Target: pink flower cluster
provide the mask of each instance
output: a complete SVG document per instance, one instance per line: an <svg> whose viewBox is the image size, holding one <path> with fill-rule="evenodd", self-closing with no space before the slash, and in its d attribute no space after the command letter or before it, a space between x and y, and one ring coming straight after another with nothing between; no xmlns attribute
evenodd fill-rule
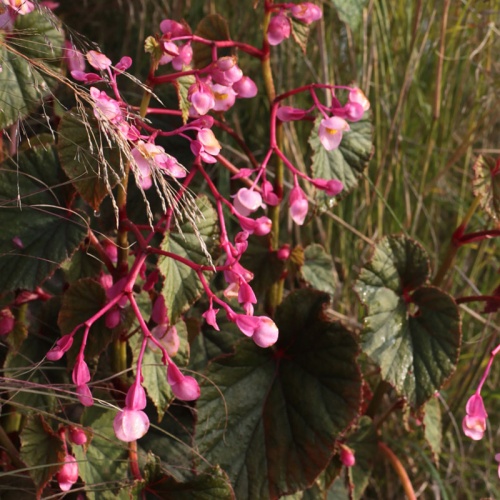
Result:
<svg viewBox="0 0 500 500"><path fill-rule="evenodd" d="M34 3L28 0L1 0L3 4L10 8L14 14L19 15L24 15L28 14L33 11L35 7Z"/></svg>
<svg viewBox="0 0 500 500"><path fill-rule="evenodd" d="M59 435L62 439L65 455L63 464L55 476L61 490L65 492L70 490L77 481L79 475L78 464L74 456L68 452L66 434L69 434L69 441L74 445L82 446L87 443L87 436L84 430L78 427L71 425L73 426L64 427L60 428Z"/></svg>

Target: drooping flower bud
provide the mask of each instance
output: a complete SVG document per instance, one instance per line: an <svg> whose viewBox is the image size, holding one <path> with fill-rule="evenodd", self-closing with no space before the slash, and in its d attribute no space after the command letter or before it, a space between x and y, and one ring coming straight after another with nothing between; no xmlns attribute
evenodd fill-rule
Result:
<svg viewBox="0 0 500 500"><path fill-rule="evenodd" d="M216 320L216 316L219 310L219 309L214 308L213 309L211 305L210 308L202 314L202 316L209 325L213 327L216 331L220 331L220 329L218 325Z"/></svg>
<svg viewBox="0 0 500 500"><path fill-rule="evenodd" d="M479 393L476 393L470 397L466 405L466 415L462 422L462 427L464 434L474 440L481 440L483 437L486 430L486 421L488 416L484 406L483 399Z"/></svg>
<svg viewBox="0 0 500 500"><path fill-rule="evenodd" d="M281 43L285 39L289 38L291 31L291 25L288 17L281 13L276 16L272 17L269 23L267 34L268 41L270 45L275 46Z"/></svg>
<svg viewBox="0 0 500 500"><path fill-rule="evenodd" d="M257 86L253 80L247 76L243 76L240 80L233 84L233 89L237 94L238 98L252 98L256 96L258 91Z"/></svg>
<svg viewBox="0 0 500 500"><path fill-rule="evenodd" d="M290 193L290 214L295 223L299 225L303 224L308 212L308 201L306 195L297 183Z"/></svg>
<svg viewBox="0 0 500 500"><path fill-rule="evenodd" d="M262 204L262 196L257 192L251 189L245 188L241 188L237 193L234 199L233 205L239 214L245 217L251 213L257 210Z"/></svg>
<svg viewBox="0 0 500 500"><path fill-rule="evenodd" d="M125 403L127 409L134 410L143 410L146 406L147 402L145 390L141 385L139 381L139 377L138 376L129 389L126 396Z"/></svg>
<svg viewBox="0 0 500 500"><path fill-rule="evenodd" d="M173 393L176 398L185 401L192 401L198 399L200 395L200 388L198 383L194 377L188 376L184 376L173 362L169 361L167 369L167 380L171 387Z"/></svg>
<svg viewBox="0 0 500 500"><path fill-rule="evenodd" d="M341 448L340 455L340 459L343 464L347 467L351 467L355 465L355 458L354 451L350 448L347 446L341 443L340 448Z"/></svg>
<svg viewBox="0 0 500 500"><path fill-rule="evenodd" d="M256 345L263 348L267 348L276 343L279 335L279 331L278 328L272 319L264 316L260 316L260 321L258 325L253 334L252 338Z"/></svg>
<svg viewBox="0 0 500 500"><path fill-rule="evenodd" d="M46 354L46 358L51 361L56 361L62 358L62 357L71 347L73 343L73 336L69 334L62 336L56 343L55 346L50 349Z"/></svg>
<svg viewBox="0 0 500 500"><path fill-rule="evenodd" d="M126 408L116 414L113 422L113 426L115 434L120 441L129 442L142 438L147 432L150 424L149 419L145 413L141 410L133 410Z"/></svg>
<svg viewBox="0 0 500 500"><path fill-rule="evenodd" d="M82 445L86 443L87 441L87 436L84 430L82 429L74 426L70 426L69 429L69 436L72 443L78 445Z"/></svg>
<svg viewBox="0 0 500 500"><path fill-rule="evenodd" d="M325 191L328 196L335 196L339 194L343 190L344 186L342 182L338 180L334 179L329 180L321 179L314 179L310 182L317 188Z"/></svg>
<svg viewBox="0 0 500 500"><path fill-rule="evenodd" d="M290 8L292 16L306 24L310 24L315 21L319 20L322 16L322 12L320 8L316 5L312 3L308 2L298 4L294 5Z"/></svg>
<svg viewBox="0 0 500 500"><path fill-rule="evenodd" d="M67 454L64 459L65 463L58 472L56 476L59 486L62 491L69 491L74 483L78 480L78 465L76 460L74 456Z"/></svg>
<svg viewBox="0 0 500 500"><path fill-rule="evenodd" d="M5 308L5 309L0 310L0 335L6 335L11 332L14 328L15 323L15 319L10 309Z"/></svg>

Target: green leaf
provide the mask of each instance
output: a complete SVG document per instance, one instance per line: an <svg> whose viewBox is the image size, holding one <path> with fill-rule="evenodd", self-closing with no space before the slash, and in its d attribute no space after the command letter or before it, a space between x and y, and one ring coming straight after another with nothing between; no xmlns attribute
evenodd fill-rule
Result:
<svg viewBox="0 0 500 500"><path fill-rule="evenodd" d="M51 367L41 363L50 346L44 339L31 335L29 340L23 343L17 353L10 351L7 355L4 367L4 375L10 379L15 379L17 383L11 380L8 387L4 382L4 388L10 391L10 402L17 407L18 411L27 412L31 409L36 409L42 411L51 412L55 409L56 402L53 391L50 388L50 383L52 379Z"/></svg>
<svg viewBox="0 0 500 500"><path fill-rule="evenodd" d="M481 206L496 223L500 223L500 162L490 156L479 156L474 165L473 191L475 196L480 198L480 202Z"/></svg>
<svg viewBox="0 0 500 500"><path fill-rule="evenodd" d="M99 311L107 302L105 291L101 285L92 279L88 278L84 278L73 283L65 292L63 296L61 308L58 319L58 323L62 336L71 333L78 325L83 323L89 319ZM98 357L102 351L106 348L113 339L113 331L105 326L105 315L93 323L88 336L87 344L85 350L85 357L87 362ZM75 335L73 345L68 353L70 366L72 366L81 344L85 328L81 327Z"/></svg>
<svg viewBox="0 0 500 500"><path fill-rule="evenodd" d="M210 14L201 20L195 31L195 35L210 40L230 40L230 34L227 22L220 14ZM195 68L203 68L212 63L212 49L209 45L198 43L193 43L193 63Z"/></svg>
<svg viewBox="0 0 500 500"><path fill-rule="evenodd" d="M276 321L281 335L274 349L260 349L250 340L245 339L237 345L235 354L215 359L208 367L206 378L210 383L204 384L197 407L198 411L197 440L200 452L210 463L217 463L228 473L238 498L276 498L308 487L327 465L334 449L336 437L350 425L359 411L361 380L356 362L357 348L355 339L341 324L326 320L323 310L329 300L326 294L309 290L300 290L289 295L277 310Z"/></svg>
<svg viewBox="0 0 500 500"><path fill-rule="evenodd" d="M58 83L57 77L60 73L62 50L64 39L57 17L36 11L27 15L17 16L14 25L14 30L7 36L3 35L0 46L0 65L3 69L0 73L0 130L7 127L36 109L44 97L48 96Z"/></svg>
<svg viewBox="0 0 500 500"><path fill-rule="evenodd" d="M67 209L67 189L62 187L66 181L62 176L56 156L52 148L34 148L19 154L17 163L11 160L4 162L0 167L0 226L2 230L0 234L0 290L5 291L20 289L33 290L51 275L76 249L87 234L87 221L81 214ZM15 243L20 240L21 244Z"/></svg>
<svg viewBox="0 0 500 500"><path fill-rule="evenodd" d="M191 86L196 82L196 78L192 75L189 75L178 78L174 82L177 92L179 103L179 107L182 113L182 118L184 125L187 121L189 116L189 111L191 104L188 98L188 91Z"/></svg>
<svg viewBox="0 0 500 500"><path fill-rule="evenodd" d="M64 270L66 279L69 284L84 278L94 278L98 276L102 268L101 261L98 256L94 254L93 249L90 247L80 247L73 255L70 261L69 261L62 266Z"/></svg>
<svg viewBox="0 0 500 500"><path fill-rule="evenodd" d="M30 468L29 473L33 480L37 488L37 499L45 486L58 471L64 462L65 452L62 439L55 433L45 421L41 415L37 415L29 417L20 435L21 445L21 458L26 464Z"/></svg>
<svg viewBox="0 0 500 500"><path fill-rule="evenodd" d="M307 47L308 38L310 30L310 26L300 21L293 18L294 17L289 17L291 25L291 33L294 40L299 46L304 54L306 53Z"/></svg>
<svg viewBox="0 0 500 500"><path fill-rule="evenodd" d="M349 25L352 30L356 30L359 26L362 20L363 16L363 9L368 5L368 0L331 0L334 6L341 21Z"/></svg>
<svg viewBox="0 0 500 500"><path fill-rule="evenodd" d="M210 265L203 245L209 253L214 249L218 233L217 218L216 213L205 196L196 198L196 204L200 213L196 216L196 225L189 220L184 221L180 226L180 232L174 231L167 233L161 246L162 250L172 253L198 264ZM170 323L175 323L182 313L201 296L203 288L196 272L186 265L169 257L161 256L158 260L158 269L165 278L167 283L162 292L167 306ZM206 272L204 276L209 277L210 273Z"/></svg>
<svg viewBox="0 0 500 500"><path fill-rule="evenodd" d="M431 450L434 462L438 463L442 447L442 420L440 403L438 398L434 397L429 400L424 407L425 413L423 420L424 434L425 439Z"/></svg>
<svg viewBox="0 0 500 500"><path fill-rule="evenodd" d="M73 446L73 452L78 462L80 476L86 485L86 494L89 499L115 500L117 498L129 498L124 486L127 481L128 459L128 453L126 445L118 440L114 434L113 427L113 422L116 412L101 408L95 405L84 409L82 420L82 425L92 428L94 432L92 441L86 450L79 446ZM123 488L119 496L115 491Z"/></svg>
<svg viewBox="0 0 500 500"><path fill-rule="evenodd" d="M372 258L362 269L355 287L360 299L368 308L362 335L362 350L380 366L382 378L392 384L398 392L406 397L413 408L418 408L442 386L455 370L460 348L461 334L459 311L453 299L444 292L434 287L424 286L429 274L429 265L426 253L415 241L403 236L384 237L374 248Z"/></svg>
<svg viewBox="0 0 500 500"><path fill-rule="evenodd" d="M345 189L336 197L339 199L346 195L358 185L358 180L362 175L373 153L372 134L372 127L369 113L365 113L364 117L359 121L350 124L350 131L343 134L342 140L338 149L327 151L321 143L318 135L319 127L322 117L318 117L308 140L313 152L311 169L314 177L328 180L335 179L342 181ZM319 201L325 201L328 197L324 192L318 190L316 196Z"/></svg>
<svg viewBox="0 0 500 500"><path fill-rule="evenodd" d="M336 274L335 269L331 255L327 254L324 248L318 244L312 244L304 249L304 264L300 270L302 277L307 284L316 289L334 295L336 288Z"/></svg>
<svg viewBox="0 0 500 500"><path fill-rule="evenodd" d="M124 172L117 146L113 148L109 145L108 140L98 133L99 125L91 111L74 108L65 113L59 125L57 149L62 167L80 195L94 210L98 210L103 199L110 193L112 188L118 183Z"/></svg>
<svg viewBox="0 0 500 500"><path fill-rule="evenodd" d="M155 483L149 484L147 490L156 498L176 500L231 500L235 498L233 491L226 474L218 467L212 467L209 471L193 476L185 481L179 481L172 477L165 475Z"/></svg>
<svg viewBox="0 0 500 500"><path fill-rule="evenodd" d="M158 412L158 421L162 420L165 412L169 404L173 398L173 394L167 380L166 367L163 363L161 350L149 343L144 354L142 366L143 386L146 390L149 397L153 402ZM187 339L187 330L184 321L178 321L175 326L180 340L180 345L178 353L172 358L178 366L185 366L189 357L189 345ZM134 335L128 340L133 354L135 364L140 351L142 341L142 335Z"/></svg>

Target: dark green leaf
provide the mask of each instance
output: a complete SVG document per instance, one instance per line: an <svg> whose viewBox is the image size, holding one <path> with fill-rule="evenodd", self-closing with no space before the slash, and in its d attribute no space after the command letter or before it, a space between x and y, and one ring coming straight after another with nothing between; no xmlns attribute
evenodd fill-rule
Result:
<svg viewBox="0 0 500 500"><path fill-rule="evenodd" d="M62 336L72 332L76 326L85 322L98 312L107 303L105 291L101 285L95 281L89 278L84 278L72 284L65 292L63 296L61 308L58 319L58 323ZM97 358L99 355L113 339L113 331L107 328L105 324L105 315L94 322L90 330L85 351L85 357L87 361ZM71 366L80 347L85 327L81 327L75 335L73 345L68 354Z"/></svg>
<svg viewBox="0 0 500 500"><path fill-rule="evenodd" d="M0 46L0 63L2 67L0 74L0 131L35 110L43 98L50 94L57 84L57 78L60 72L62 50L64 39L57 18L48 14L35 11L29 14L17 16L14 25L14 30L8 37L2 36L2 42Z"/></svg>
<svg viewBox="0 0 500 500"><path fill-rule="evenodd" d="M195 200L199 211L196 217L196 225L187 219L180 227L180 232L172 231L166 234L161 249L170 252L198 264L209 265L209 261L202 245L203 244L209 253L214 249L218 232L217 215L206 197L202 196ZM186 265L169 257L161 256L158 261L158 268L167 281L167 286L163 288L163 293L167 307L170 323L175 323L182 313L201 296L203 288L196 272ZM205 273L207 277L211 274Z"/></svg>
<svg viewBox="0 0 500 500"><path fill-rule="evenodd" d="M303 280L312 287L316 289L334 295L336 288L336 273L331 255L327 254L324 248L318 244L312 244L304 249L304 264L300 269Z"/></svg>
<svg viewBox="0 0 500 500"><path fill-rule="evenodd" d="M424 407L425 413L423 421L424 431L424 436L431 450L435 464L438 463L442 447L442 426L441 409L438 397L434 397L429 400Z"/></svg>
<svg viewBox="0 0 500 500"><path fill-rule="evenodd" d="M93 278L99 275L102 268L101 260L95 255L90 247L80 247L73 255L70 261L69 261L62 266L65 272L65 277L70 284L83 278Z"/></svg>
<svg viewBox="0 0 500 500"><path fill-rule="evenodd" d="M362 334L362 349L380 366L383 379L392 384L399 393L403 394L414 408L419 407L439 389L451 375L455 369L460 349L461 333L458 308L452 298L437 288L421 286L429 275L428 259L422 247L412 240L403 236L391 236L383 239L375 246L371 260L362 269L355 288L361 299L369 310L364 322L364 330Z"/></svg>
<svg viewBox="0 0 500 500"><path fill-rule="evenodd" d="M66 209L67 193L62 187L66 181L61 175L59 164L52 148L34 148L20 154L17 163L9 161L2 164L0 172L0 226L2 230L0 236L0 290L4 291L20 289L32 290L50 276L60 264L70 257L87 234L87 220L78 213Z"/></svg>
<svg viewBox="0 0 500 500"><path fill-rule="evenodd" d="M475 196L480 198L481 207L498 223L500 222L500 163L496 161L493 157L485 156L479 156L474 165L473 191Z"/></svg>
<svg viewBox="0 0 500 500"><path fill-rule="evenodd" d="M335 445L335 438L356 418L360 402L360 374L356 362L357 347L353 336L339 324L328 321L322 313L328 301L328 295L310 290L302 290L289 295L277 310L276 321L280 331L280 337L274 349L263 350L255 346L252 341L245 339L235 348L237 353L214 360L209 366L206 376L210 383L203 386L198 405L197 440L201 454L212 463L219 463L230 476L237 498L273 498L308 487L328 464Z"/></svg>
<svg viewBox="0 0 500 500"><path fill-rule="evenodd" d="M108 195L124 174L117 147L111 149L107 139L99 134L99 126L97 120L90 111L73 108L64 115L58 127L58 138L57 149L62 167L80 195L94 210L98 209L104 197Z"/></svg>
<svg viewBox="0 0 500 500"><path fill-rule="evenodd" d="M363 18L363 9L368 5L368 0L331 0L337 11L337 13L341 21L349 25L352 30L356 30L359 26Z"/></svg>
<svg viewBox="0 0 500 500"><path fill-rule="evenodd" d="M210 14L200 21L195 31L195 35L210 40L230 40L230 35L227 22L220 14ZM212 49L209 45L198 43L193 43L193 63L195 68L203 68L212 63Z"/></svg>
<svg viewBox="0 0 500 500"><path fill-rule="evenodd" d="M101 500L114 500L118 498L125 500L129 497L125 487L127 482L128 458L127 445L118 440L114 434L113 427L113 422L116 412L94 406L85 408L82 418L82 425L92 428L94 432L92 441L86 450L79 446L74 446L73 451L78 463L80 476L85 483L87 497L91 500L97 499Z"/></svg>
<svg viewBox="0 0 500 500"><path fill-rule="evenodd" d="M56 474L64 462L65 453L62 440L50 427L44 420L40 414L29 418L20 435L21 443L21 459L31 468L29 472L37 488L37 497L55 473Z"/></svg>
<svg viewBox="0 0 500 500"><path fill-rule="evenodd" d="M336 198L342 198L358 185L358 180L367 166L373 152L372 135L372 127L369 113L365 113L362 120L350 124L351 131L344 133L339 148L328 152L321 143L318 134L319 127L322 117L317 118L309 139L309 143L313 152L311 169L315 178L332 179L341 180L345 188ZM328 198L323 191L317 191L317 197L319 201L324 201Z"/></svg>

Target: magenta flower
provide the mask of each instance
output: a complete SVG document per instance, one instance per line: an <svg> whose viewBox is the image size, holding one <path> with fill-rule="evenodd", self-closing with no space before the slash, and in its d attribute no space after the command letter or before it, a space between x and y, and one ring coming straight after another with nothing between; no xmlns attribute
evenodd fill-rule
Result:
<svg viewBox="0 0 500 500"><path fill-rule="evenodd" d="M59 486L62 491L69 491L74 483L78 480L78 475L79 475L77 462L74 456L67 454L64 459L65 463L58 472L56 476Z"/></svg>
<svg viewBox="0 0 500 500"><path fill-rule="evenodd" d="M328 151L335 149L339 146L342 138L342 132L350 130L349 124L341 117L333 116L332 117L323 119L320 123L319 132L319 138L324 148Z"/></svg>
<svg viewBox="0 0 500 500"><path fill-rule="evenodd" d="M95 117L100 120L105 119L115 124L123 120L122 111L118 102L107 95L104 91L100 91L94 87L90 87L90 96L95 100L94 113Z"/></svg>
<svg viewBox="0 0 500 500"><path fill-rule="evenodd" d="M232 88L236 93L239 98L252 98L256 96L258 91L257 85L255 83L251 78L247 76L243 76L240 80L234 83Z"/></svg>
<svg viewBox="0 0 500 500"><path fill-rule="evenodd" d="M82 71L76 70L72 70L71 73L72 77L76 80L81 81L87 84L102 81L102 77L99 75L95 73L86 73Z"/></svg>
<svg viewBox="0 0 500 500"><path fill-rule="evenodd" d="M190 109L190 114L193 115L194 114L203 115L207 114L210 110L214 108L215 104L215 99L212 91L209 86L205 83L201 82L197 82L190 86L188 93L188 99L191 103L193 108L196 113L192 113Z"/></svg>
<svg viewBox="0 0 500 500"><path fill-rule="evenodd" d="M301 109L288 106L280 106L277 112L277 116L282 122L295 121L301 120L306 116L307 112Z"/></svg>
<svg viewBox="0 0 500 500"><path fill-rule="evenodd" d="M479 393L476 393L470 397L466 405L466 415L462 422L462 427L464 434L474 440L480 440L483 438L486 427L487 414L485 409L483 400Z"/></svg>
<svg viewBox="0 0 500 500"><path fill-rule="evenodd" d="M176 398L185 401L192 401L198 399L200 395L200 388L198 382L192 377L183 375L175 364L171 361L169 361L167 369L167 380L171 387L173 393Z"/></svg>
<svg viewBox="0 0 500 500"><path fill-rule="evenodd" d="M238 219L243 230L250 234L254 234L258 236L263 236L269 234L272 228L272 221L268 217L264 216L254 219L242 216L239 216Z"/></svg>
<svg viewBox="0 0 500 500"><path fill-rule="evenodd" d="M290 246L289 244L285 244L277 250L277 255L278 259L283 260L287 260L290 256L291 253Z"/></svg>
<svg viewBox="0 0 500 500"><path fill-rule="evenodd" d="M111 66L112 62L108 57L101 53L97 51L92 50L87 52L86 56L87 60L92 67L98 70L106 70Z"/></svg>
<svg viewBox="0 0 500 500"><path fill-rule="evenodd" d="M116 437L122 441L129 442L139 439L147 433L150 424L149 419L145 413L141 410L134 410L126 408L116 414L113 422L113 426Z"/></svg>
<svg viewBox="0 0 500 500"><path fill-rule="evenodd" d="M319 20L322 16L322 12L320 8L316 5L309 2L297 4L291 7L291 12L292 16L306 24L310 24L315 21Z"/></svg>
<svg viewBox="0 0 500 500"><path fill-rule="evenodd" d="M9 309L2 309L0 312L0 335L6 335L11 332L14 328L15 323L15 319L13 315Z"/></svg>
<svg viewBox="0 0 500 500"><path fill-rule="evenodd" d="M117 64L116 64L115 68L118 72L122 72L128 69L132 64L132 60L133 59L128 56L123 56Z"/></svg>
<svg viewBox="0 0 500 500"><path fill-rule="evenodd" d="M76 386L80 386L85 384L90 381L91 378L88 366L84 360L82 355L78 355L73 369L72 376L73 381Z"/></svg>
<svg viewBox="0 0 500 500"><path fill-rule="evenodd" d="M237 64L237 59L232 56L225 56L217 60L210 73L213 81L218 84L225 86L231 86L242 79L243 73Z"/></svg>
<svg viewBox="0 0 500 500"><path fill-rule="evenodd" d="M241 215L245 217L251 213L257 210L262 204L262 196L257 192L252 189L245 188L241 188L235 195L233 204L237 212Z"/></svg>
<svg viewBox="0 0 500 500"><path fill-rule="evenodd" d="M220 329L218 325L216 320L216 316L219 310L212 307L212 304L210 304L210 308L202 314L203 319L204 318L208 325L212 326L216 331L220 331Z"/></svg>
<svg viewBox="0 0 500 500"><path fill-rule="evenodd" d="M80 428L72 426L70 426L69 429L69 434L70 440L73 444L80 445L80 446L86 443L88 439L86 433Z"/></svg>
<svg viewBox="0 0 500 500"><path fill-rule="evenodd" d="M269 205L274 206L278 205L280 201L280 199L273 190L273 186L270 181L265 180L262 184L262 196L265 203Z"/></svg>
<svg viewBox="0 0 500 500"><path fill-rule="evenodd" d="M181 37L186 36L190 34L189 30L181 24L173 20L169 19L164 19L160 24L160 29L163 34L167 39Z"/></svg>
<svg viewBox="0 0 500 500"><path fill-rule="evenodd" d="M93 405L93 398L90 390L87 384L83 384L76 387L76 393L79 400L82 405L85 406L89 407Z"/></svg>
<svg viewBox="0 0 500 500"><path fill-rule="evenodd" d="M350 448L347 446L341 443L340 448L341 448L340 455L340 459L343 464L347 467L351 467L355 465L355 458L354 451Z"/></svg>
<svg viewBox="0 0 500 500"><path fill-rule="evenodd" d="M46 358L51 361L56 361L62 358L62 357L71 347L73 343L73 336L69 334L62 336L56 343L55 346L50 349L46 354Z"/></svg>
<svg viewBox="0 0 500 500"><path fill-rule="evenodd" d="M306 195L297 183L290 193L290 207L289 211L292 218L295 223L299 225L303 224L308 212L308 203Z"/></svg>
<svg viewBox="0 0 500 500"><path fill-rule="evenodd" d="M144 388L140 385L139 377L137 377L133 384L132 384L127 392L125 403L126 408L130 410L143 410L146 406L147 402L146 395Z"/></svg>
<svg viewBox="0 0 500 500"><path fill-rule="evenodd" d="M270 45L275 46L281 43L285 39L289 38L291 31L291 25L289 20L287 16L281 13L272 18L269 23L267 34L268 41Z"/></svg>
<svg viewBox="0 0 500 500"><path fill-rule="evenodd" d="M193 50L189 42L179 47L178 55L172 59L172 67L178 71L182 71L185 66L189 66L192 60L193 54Z"/></svg>
<svg viewBox="0 0 500 500"><path fill-rule="evenodd" d="M68 68L70 72L75 71L83 72L85 69L85 59L82 53L76 49L72 43L66 40L65 42L64 55Z"/></svg>
<svg viewBox="0 0 500 500"><path fill-rule="evenodd" d="M324 191L329 196L335 196L339 194L343 190L344 186L342 182L338 180L334 179L329 180L321 179L314 179L310 182L316 187Z"/></svg>
<svg viewBox="0 0 500 500"><path fill-rule="evenodd" d="M9 7L14 10L16 14L23 15L27 14L31 12L35 9L35 5L31 1L25 0L2 0L3 4Z"/></svg>

